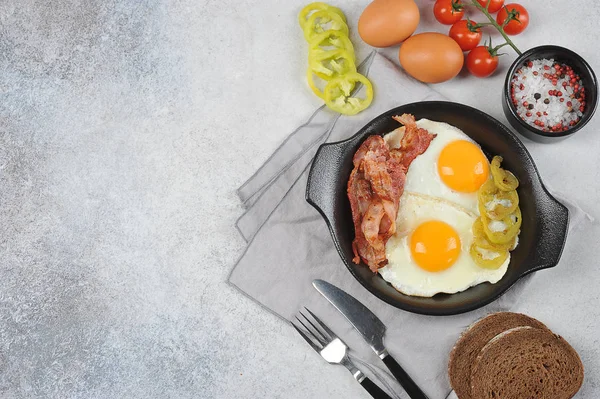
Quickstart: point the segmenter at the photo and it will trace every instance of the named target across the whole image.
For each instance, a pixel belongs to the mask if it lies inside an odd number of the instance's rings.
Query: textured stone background
[[[307,1],[79,0],[5,0],[0,3],[0,397],[5,398],[289,398],[368,397],[343,369],[326,366],[288,327],[224,282],[244,245],[232,225],[241,210],[233,191],[265,160],[278,143],[320,103],[304,86],[305,46],[295,15]],[[600,229],[596,224],[586,235],[568,245],[562,267],[573,267],[573,276],[558,293],[543,290],[552,277],[552,271],[538,273],[522,309],[541,318],[575,345],[588,369],[580,398],[600,397],[600,359],[597,252]],[[600,196],[598,117],[579,136],[558,145],[528,145],[547,183],[566,192],[597,219]],[[532,11],[532,24],[525,36],[515,39],[522,48],[545,43],[563,44],[582,54],[598,70],[600,59],[595,44],[600,7],[595,1],[523,1]],[[503,72],[483,81],[466,76],[436,87],[448,97],[478,107],[504,121],[499,101]],[[334,1],[346,11],[352,31],[366,1]],[[418,0],[424,12],[420,29],[446,31],[428,15],[431,0]],[[370,50],[352,35],[360,58]],[[507,50],[503,68],[515,55]]]

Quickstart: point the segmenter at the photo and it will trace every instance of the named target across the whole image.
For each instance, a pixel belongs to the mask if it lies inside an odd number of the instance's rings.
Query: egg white
[[[447,145],[455,141],[464,140],[479,145],[459,129],[446,123],[433,121],[426,119],[417,120],[417,126],[437,135],[431,142],[427,150],[412,162],[408,170],[404,190],[408,193],[416,193],[444,200],[461,207],[475,215],[479,215],[477,193],[465,193],[452,190],[441,179],[438,172],[438,159],[441,152]],[[405,128],[399,128],[383,137],[392,148],[397,148]]]
[[[397,222],[398,230],[388,241],[386,245],[386,255],[389,263],[378,271],[382,277],[402,293],[413,296],[430,297],[438,293],[454,293],[462,291],[472,286],[488,281],[492,283],[499,281],[506,272],[510,261],[510,255],[504,263],[497,269],[493,270],[479,267],[470,256],[469,250],[473,240],[472,225],[477,216],[445,201],[418,194],[405,192],[401,198]],[[445,270],[438,272],[429,272],[419,267],[412,258],[409,241],[411,233],[422,223],[431,220],[436,220],[444,222],[452,226],[459,236],[461,243],[461,252],[455,263]],[[484,257],[491,258],[498,255],[488,250]]]

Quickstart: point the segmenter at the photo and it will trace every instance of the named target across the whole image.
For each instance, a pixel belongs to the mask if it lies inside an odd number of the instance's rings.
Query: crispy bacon
[[[396,231],[396,220],[400,198],[403,192],[408,168],[413,160],[427,149],[431,141],[435,137],[426,130],[417,127],[414,117],[409,114],[392,117],[406,127],[399,148],[390,149],[381,136],[375,135],[369,137],[364,141],[355,154],[353,160],[354,168],[349,178],[347,191],[351,206],[355,231],[355,238],[352,244],[354,255],[353,262],[359,264],[362,259],[370,268],[374,272],[387,264],[385,249],[386,242]]]
[[[405,126],[405,131],[400,143],[400,147],[396,149],[391,150],[392,155],[400,161],[407,169],[415,158],[424,152],[428,148],[431,141],[437,135],[431,134],[425,129],[417,127],[414,116],[410,114],[404,114],[400,116],[393,116],[392,118]]]

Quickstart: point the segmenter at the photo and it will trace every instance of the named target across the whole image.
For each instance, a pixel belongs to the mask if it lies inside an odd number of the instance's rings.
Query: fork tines
[[[335,334],[313,313],[304,306],[304,310],[311,316],[310,318],[300,310],[299,314],[301,317],[295,316],[297,322],[301,324],[304,330],[296,325],[294,322],[291,323],[293,326],[306,341],[318,352],[319,352],[330,342],[337,338]],[[311,321],[311,317],[316,323],[316,324]]]

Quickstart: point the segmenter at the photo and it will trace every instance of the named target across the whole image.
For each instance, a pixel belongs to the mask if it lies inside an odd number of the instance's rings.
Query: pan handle
[[[553,267],[557,265],[560,259],[568,233],[569,219],[569,212],[566,206],[564,205],[550,194],[545,187],[542,187],[545,195],[539,202],[539,211],[537,216],[538,222],[537,245],[534,251],[528,272]]]
[[[307,202],[319,211],[330,227],[335,215],[336,202],[340,200],[340,192],[345,194],[347,179],[342,177],[345,159],[344,157],[348,143],[348,142],[327,143],[320,146],[314,158],[309,174],[305,197]],[[343,194],[341,197],[346,198]]]

